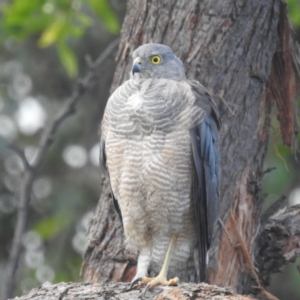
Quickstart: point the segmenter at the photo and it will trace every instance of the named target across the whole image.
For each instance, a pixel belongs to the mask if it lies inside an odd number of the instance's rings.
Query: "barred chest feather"
[[[184,81],[161,80],[128,81],[116,90],[108,102],[102,124],[102,134],[106,142],[107,164],[113,192],[119,203],[122,215],[125,234],[128,247],[138,251],[146,248],[151,249],[152,261],[158,263],[164,256],[169,240],[170,235],[175,232],[179,234],[178,241],[172,255],[174,261],[184,263],[192,254],[195,245],[196,235],[193,210],[190,199],[192,177],[191,170],[191,142],[189,132],[191,128],[203,120],[205,112],[194,104],[195,98],[188,83]]]
[[[159,130],[166,132],[170,132],[174,130],[178,127],[188,129],[199,122],[203,116],[199,115],[199,109],[192,109],[195,98],[189,85],[184,81],[179,82],[177,81],[162,79],[148,79],[140,82],[136,80],[131,80],[124,83],[113,95],[109,100],[106,110],[106,115],[110,116],[109,124],[111,129],[115,130],[115,134],[126,135],[128,138],[132,133],[132,139],[136,135],[150,134],[152,131]]]

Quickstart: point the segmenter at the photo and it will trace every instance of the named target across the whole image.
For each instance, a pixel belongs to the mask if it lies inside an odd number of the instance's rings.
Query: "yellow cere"
[[[150,59],[151,63],[156,65],[161,63],[161,57],[158,55],[154,55],[150,57]]]

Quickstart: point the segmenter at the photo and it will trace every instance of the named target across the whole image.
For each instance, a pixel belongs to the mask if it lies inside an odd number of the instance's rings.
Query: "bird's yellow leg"
[[[173,233],[171,237],[170,241],[165,258],[164,262],[159,274],[156,277],[152,278],[146,277],[142,278],[142,280],[138,282],[139,285],[143,285],[147,284],[146,289],[145,291],[154,287],[160,284],[163,285],[172,286],[177,285],[178,281],[178,277],[172,278],[174,279],[167,280],[167,274],[170,261],[172,252],[173,249],[175,244],[178,237],[178,234]]]

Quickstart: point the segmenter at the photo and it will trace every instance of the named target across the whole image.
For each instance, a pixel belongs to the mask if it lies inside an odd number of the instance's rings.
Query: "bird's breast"
[[[160,130],[166,132],[170,132],[181,126],[186,128],[191,127],[194,121],[191,117],[192,105],[194,97],[186,83],[169,80],[159,79],[161,80],[146,80],[142,82],[136,82],[132,80],[127,82],[116,91],[108,103],[106,111],[109,118],[110,128],[116,132],[125,135],[139,136],[141,134],[148,134],[155,130]]]
[[[189,130],[197,120],[201,113],[194,104],[194,97],[184,83],[167,80],[149,80],[142,83],[137,83],[130,81],[122,85],[112,96],[108,103],[103,122],[103,132],[106,145],[107,163],[113,192],[118,200],[121,209],[126,237],[131,244],[140,249],[150,242],[153,236],[169,235],[173,232],[180,232],[184,235],[191,231],[192,217],[190,198],[192,176],[191,171],[191,141]]]

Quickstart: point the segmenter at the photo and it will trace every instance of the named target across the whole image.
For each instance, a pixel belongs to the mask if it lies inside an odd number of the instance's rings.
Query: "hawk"
[[[188,282],[206,281],[207,253],[211,243],[214,224],[218,218],[219,196],[219,166],[218,135],[221,125],[220,117],[212,98],[206,89],[199,82],[186,79],[183,63],[167,45],[151,43],[140,46],[133,53],[133,62],[130,79],[117,88],[108,100],[102,121],[100,147],[100,165],[103,172],[108,174],[110,182],[115,206],[121,217],[125,235],[126,246],[138,253],[137,272],[131,283],[147,284],[146,290],[158,284],[173,285],[177,284],[178,279]],[[156,276],[149,276],[149,272]]]

